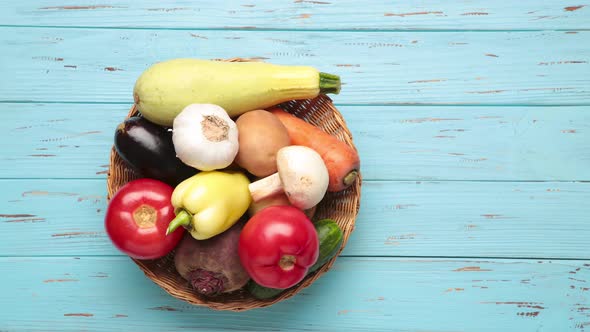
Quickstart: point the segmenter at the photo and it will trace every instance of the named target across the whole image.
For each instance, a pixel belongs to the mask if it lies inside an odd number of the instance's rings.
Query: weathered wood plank
[[[570,258],[590,259],[589,229],[586,224],[590,218],[590,183],[584,183],[426,182],[404,182],[370,181],[363,184],[360,210],[355,229],[343,253],[344,256],[406,256]],[[92,180],[2,180],[0,196],[0,256],[75,255],[120,255],[111,244],[104,230],[103,222],[106,206],[105,182]],[[26,234],[25,239],[14,234]]]
[[[590,32],[581,31],[574,34],[561,31],[511,32],[480,33],[474,32],[405,32],[401,33],[377,32],[215,31],[135,30],[16,28],[1,28],[0,33],[0,72],[11,80],[3,80],[0,86],[0,100],[123,102],[131,102],[133,85],[139,74],[151,64],[165,59],[181,57],[228,58],[239,56],[247,58],[262,58],[277,64],[312,65],[323,71],[339,74],[345,84],[340,95],[333,97],[336,102],[342,104],[481,104],[574,105],[587,104],[590,97],[590,49],[588,39]]]
[[[587,4],[561,0],[540,1],[444,1],[427,0],[418,2],[399,2],[393,3],[377,0],[364,1],[360,7],[358,1],[345,0],[341,1],[259,1],[237,0],[212,2],[183,0],[171,2],[152,0],[138,2],[126,0],[106,0],[91,4],[73,0],[28,0],[15,3],[6,2],[0,6],[0,23],[10,25],[123,27],[178,28],[319,29],[429,29],[564,29],[589,28],[590,16]]]
[[[362,159],[362,170],[364,179],[400,180],[590,180],[590,147],[587,143],[590,139],[590,114],[585,107],[451,107],[429,106],[420,107],[400,106],[340,106],[339,109],[344,115]],[[126,115],[130,105],[62,104],[0,104],[0,131],[11,138],[0,141],[0,176],[4,178],[105,178],[115,127]]]
[[[296,330],[317,331],[527,331],[584,331],[590,324],[588,285],[590,266],[587,261],[557,261],[503,260],[481,261],[459,260],[409,260],[374,258],[343,258],[337,261],[333,268],[315,283],[295,297],[271,307],[239,313],[221,312],[191,306],[171,297],[146,278],[132,262],[125,258],[0,258],[2,292],[0,318],[3,330],[47,330],[64,331],[128,329],[147,331],[167,331],[196,330],[219,331],[237,330],[252,331]]]

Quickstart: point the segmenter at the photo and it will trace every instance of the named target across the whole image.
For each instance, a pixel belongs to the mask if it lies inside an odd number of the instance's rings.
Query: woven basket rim
[[[338,199],[339,195],[345,196],[353,210],[348,211],[347,220],[337,220],[343,232],[343,240],[338,252],[334,257],[315,272],[305,277],[303,281],[291,288],[282,292],[279,296],[266,300],[259,300],[244,293],[244,301],[236,300],[225,302],[222,297],[206,299],[195,294],[189,296],[177,288],[178,284],[171,285],[170,279],[159,276],[152,267],[153,261],[147,261],[130,258],[150,280],[166,291],[171,296],[191,304],[210,308],[216,310],[242,311],[266,307],[290,298],[294,296],[302,290],[308,287],[331,268],[345,247],[353,231],[360,207],[362,177],[360,169],[357,179],[348,189],[337,193],[328,193],[325,198],[326,202],[322,201],[319,206],[323,204],[329,204],[329,200]],[[320,104],[322,109],[327,106],[333,118],[329,119],[334,122],[342,132],[339,138],[351,147],[356,150],[351,134],[342,115],[333,104],[331,98],[325,95],[321,95],[314,99],[301,101],[291,101],[295,104],[303,103],[310,104],[306,107],[299,106],[304,109],[314,109],[315,105]],[[116,182],[120,177],[124,178],[134,172],[124,164],[118,155],[113,145],[110,152],[110,161],[107,176],[107,201],[111,198],[122,184],[118,186]],[[134,103],[125,118],[128,118],[139,114],[137,107]],[[254,61],[250,59],[238,58],[226,59],[228,60],[218,59],[213,60],[235,62]],[[123,174],[118,178],[119,170]]]

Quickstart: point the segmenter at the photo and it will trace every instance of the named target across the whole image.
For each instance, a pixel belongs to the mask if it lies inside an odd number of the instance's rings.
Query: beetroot
[[[174,256],[176,269],[181,276],[188,281],[198,293],[208,296],[213,296],[234,291],[240,289],[251,279],[241,264],[238,252],[238,243],[243,223],[239,222],[229,229],[222,233],[206,240],[197,240],[188,234],[184,237],[176,249],[175,258]]]

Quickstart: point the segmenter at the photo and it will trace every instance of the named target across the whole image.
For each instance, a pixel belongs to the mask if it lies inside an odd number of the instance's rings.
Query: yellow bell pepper
[[[185,227],[195,239],[202,240],[210,238],[225,231],[235,224],[247,210],[251,202],[251,197],[248,186],[250,182],[244,174],[236,171],[205,171],[197,174],[181,182],[175,189],[172,195],[171,202],[175,209],[176,218],[171,221],[167,230],[167,235],[180,226]]]

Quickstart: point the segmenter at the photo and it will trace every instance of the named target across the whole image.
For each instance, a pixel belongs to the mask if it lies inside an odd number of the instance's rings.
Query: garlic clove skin
[[[234,161],[239,149],[237,126],[222,107],[212,104],[191,104],[184,108],[175,118],[173,122],[173,133],[172,138],[177,157],[186,164],[202,171],[221,169],[227,167]]]

